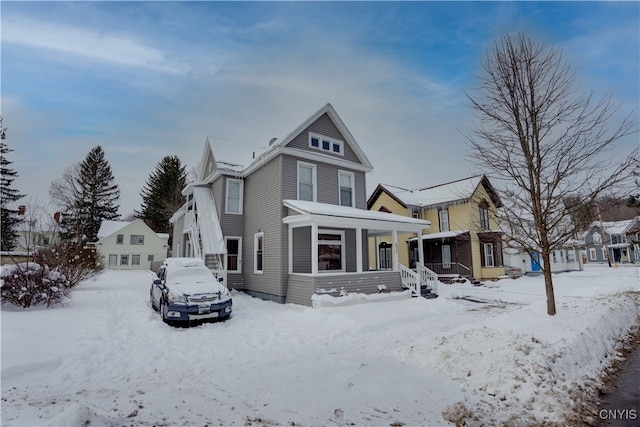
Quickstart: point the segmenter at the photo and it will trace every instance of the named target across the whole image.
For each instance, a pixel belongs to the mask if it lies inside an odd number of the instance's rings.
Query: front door
[[[392,269],[391,249],[392,245],[383,241],[379,246],[379,269],[384,270],[388,270]]]
[[[539,272],[541,271],[540,262],[540,254],[537,252],[530,252],[531,262],[531,271],[534,272]]]

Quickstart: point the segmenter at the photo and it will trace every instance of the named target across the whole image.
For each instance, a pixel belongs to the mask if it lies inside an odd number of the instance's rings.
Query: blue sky
[[[640,2],[20,2],[2,1],[1,106],[14,168],[19,174],[15,188],[41,202],[47,202],[49,183],[63,174],[65,168],[83,160],[93,145],[102,145],[121,191],[121,214],[126,215],[141,207],[140,189],[163,156],[177,154],[190,170],[199,160],[207,135],[214,140],[218,158],[248,164],[253,153],[264,149],[272,137],[282,137],[325,104],[331,102],[376,168],[367,178],[369,192],[380,182],[413,188],[447,182],[477,173],[465,159],[466,147],[462,134],[469,129],[471,114],[463,91],[473,90],[481,59],[493,41],[507,33],[522,31],[537,41],[559,46],[576,71],[580,92],[612,93],[614,101],[621,104],[620,115],[639,115]],[[637,134],[624,140],[619,152],[628,151],[639,143]]]

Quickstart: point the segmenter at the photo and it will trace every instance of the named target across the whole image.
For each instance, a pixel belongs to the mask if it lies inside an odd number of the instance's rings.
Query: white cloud
[[[177,74],[182,74],[187,71],[183,66],[169,61],[164,52],[156,48],[148,46],[124,34],[42,21],[20,16],[13,16],[11,20],[3,20],[2,39],[3,44],[11,44],[49,50],[58,53],[67,54],[87,59],[110,63],[114,65],[142,68]]]

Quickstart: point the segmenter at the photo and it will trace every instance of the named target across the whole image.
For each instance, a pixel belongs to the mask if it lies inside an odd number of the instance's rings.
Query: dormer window
[[[309,147],[323,151],[335,154],[343,155],[344,142],[340,140],[322,135],[313,133],[309,133]]]

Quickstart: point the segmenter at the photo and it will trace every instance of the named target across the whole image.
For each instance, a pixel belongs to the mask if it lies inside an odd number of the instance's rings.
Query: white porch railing
[[[421,296],[421,286],[426,284],[437,296],[438,290],[438,277],[436,273],[430,270],[420,263],[417,263],[417,271],[414,271],[401,264],[398,265],[403,286],[411,290],[414,295]]]
[[[399,270],[401,275],[401,279],[403,286],[411,290],[414,295],[420,296],[420,277],[417,273],[401,264],[398,264]]]
[[[420,278],[421,282],[429,286],[432,291],[436,294],[438,294],[438,275],[433,271],[429,269],[422,264],[418,262],[416,264],[417,272]]]

